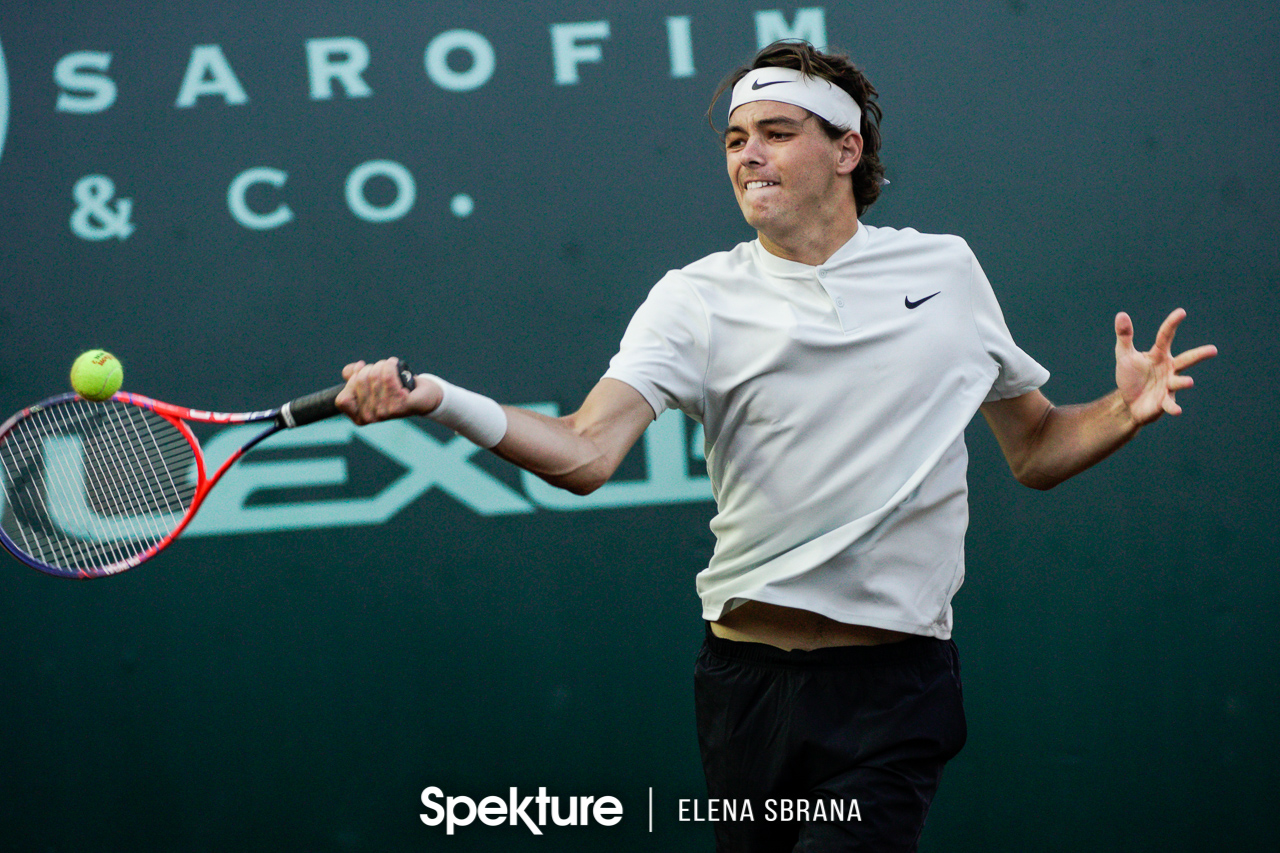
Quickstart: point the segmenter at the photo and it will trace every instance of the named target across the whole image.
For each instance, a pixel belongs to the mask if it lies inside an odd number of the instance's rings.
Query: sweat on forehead
[[[794,69],[770,66],[749,71],[733,88],[729,111],[730,118],[738,106],[755,101],[773,101],[790,104],[804,108],[842,129],[861,132],[861,110],[854,99],[841,88],[822,78],[807,76]]]

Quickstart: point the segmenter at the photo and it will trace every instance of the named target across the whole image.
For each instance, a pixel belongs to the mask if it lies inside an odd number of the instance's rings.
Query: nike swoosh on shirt
[[[939,291],[914,302],[907,296],[904,297],[904,304],[907,309],[915,309],[925,302],[942,293]]]
[[[786,80],[780,80],[776,81],[771,81],[767,82],[753,81],[751,88],[753,90],[757,90],[769,86],[787,82]]]

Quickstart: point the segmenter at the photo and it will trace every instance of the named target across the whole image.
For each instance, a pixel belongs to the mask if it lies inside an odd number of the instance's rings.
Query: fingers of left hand
[[[1213,345],[1203,345],[1180,354],[1174,359],[1173,366],[1175,370],[1179,371],[1192,366],[1217,355],[1217,348]]]
[[[1156,349],[1168,351],[1171,347],[1177,329],[1182,320],[1186,317],[1186,311],[1180,307],[1171,312],[1161,325],[1157,334],[1155,344]]]

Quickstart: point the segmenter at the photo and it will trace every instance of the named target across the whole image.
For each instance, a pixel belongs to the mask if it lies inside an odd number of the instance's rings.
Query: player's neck
[[[769,253],[781,258],[816,267],[824,263],[853,237],[860,225],[855,215],[815,221],[817,226],[783,234],[768,234],[758,230],[759,242]]]

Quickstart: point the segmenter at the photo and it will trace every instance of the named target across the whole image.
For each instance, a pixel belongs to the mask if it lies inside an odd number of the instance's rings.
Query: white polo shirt
[[[1018,396],[1044,384],[1049,372],[1015,346],[988,281],[967,244],[959,237],[861,225],[851,239],[819,268],[777,258],[754,240],[664,275],[636,312],[605,375],[636,387],[657,414],[676,407],[704,425],[707,466],[718,510],[711,524],[717,542],[711,562],[696,578],[705,618],[713,621],[748,599],[810,610],[843,622],[948,638],[952,624],[950,600],[964,579],[963,541],[968,517],[964,429],[984,401]]]

